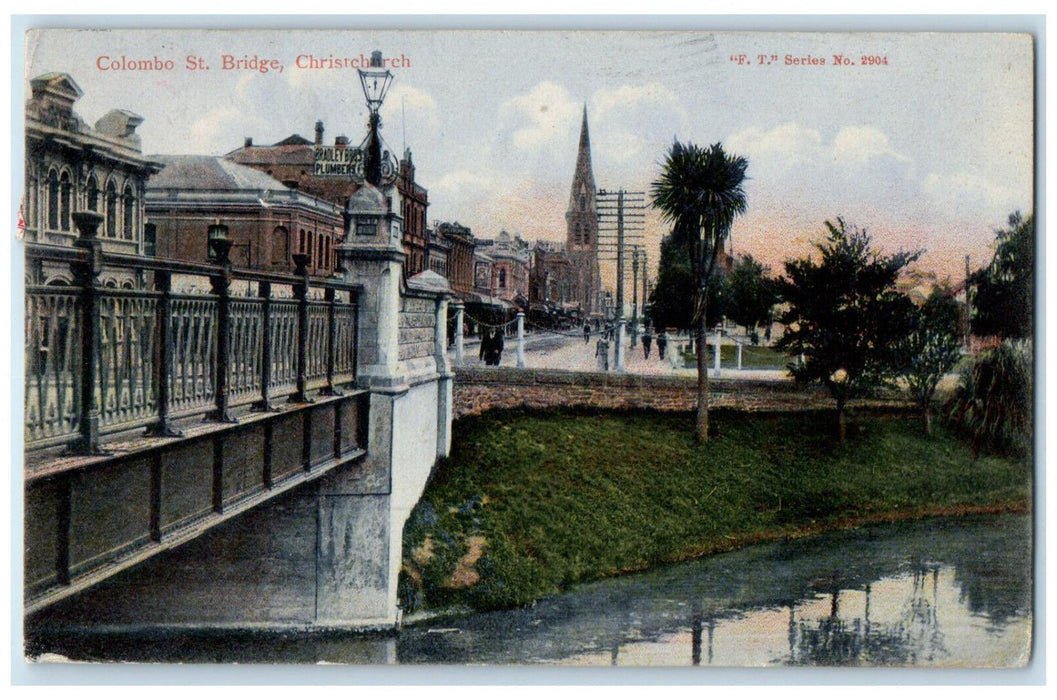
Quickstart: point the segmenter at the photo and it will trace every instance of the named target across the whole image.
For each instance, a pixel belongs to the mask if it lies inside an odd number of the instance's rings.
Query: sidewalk
[[[588,343],[584,343],[582,336],[571,337],[554,333],[536,333],[526,337],[525,367],[531,369],[562,369],[576,371],[598,371],[595,354],[598,335],[592,335]],[[629,374],[697,377],[696,366],[678,367],[673,365],[671,351],[675,350],[677,358],[679,348],[688,342],[683,337],[670,340],[664,361],[659,358],[656,343],[652,346],[649,359],[645,358],[640,340],[634,348],[630,347],[630,338],[625,338],[625,372]],[[709,363],[709,378],[738,379],[789,379],[786,369],[739,369],[723,366],[718,375]],[[464,366],[485,366],[478,358],[479,338],[464,342]],[[500,366],[516,367],[516,337],[506,338]],[[610,368],[614,364],[612,344],[610,348]],[[454,362],[454,349],[449,353]]]

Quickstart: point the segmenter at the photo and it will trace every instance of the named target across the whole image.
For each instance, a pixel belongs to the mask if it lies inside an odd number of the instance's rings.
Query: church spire
[[[572,212],[587,209],[594,213],[595,195],[596,190],[591,161],[591,154],[586,102],[583,108],[583,114],[576,165],[572,185],[568,212]],[[586,194],[586,201],[580,197]]]

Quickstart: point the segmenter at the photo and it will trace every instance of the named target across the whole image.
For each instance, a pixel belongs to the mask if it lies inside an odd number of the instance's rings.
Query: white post
[[[717,330],[714,336],[714,368],[715,376],[720,376],[721,366],[720,368],[721,350],[721,333]]]
[[[625,326],[625,320],[621,319],[617,322],[616,335],[615,364],[614,368],[616,372],[625,372],[624,344]]]
[[[518,312],[517,317],[517,336],[516,359],[516,366],[523,369],[526,365],[525,354],[524,322],[525,316],[524,312]]]
[[[742,343],[736,343],[737,351],[737,370],[740,371],[742,370]]]
[[[464,361],[464,305],[460,302],[455,304],[456,313],[455,336],[456,347],[455,350],[455,357],[456,365],[461,366]]]

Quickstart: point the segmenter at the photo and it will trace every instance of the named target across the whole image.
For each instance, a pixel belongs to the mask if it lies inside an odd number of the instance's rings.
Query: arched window
[[[583,244],[583,225],[577,222],[574,240],[575,244]]]
[[[86,203],[87,209],[94,211],[98,211],[99,201],[99,190],[97,180],[94,174],[90,174],[86,184]]]
[[[278,226],[273,230],[271,252],[271,260],[273,265],[279,265],[286,264],[289,260],[289,237],[288,230],[282,226]]]
[[[501,268],[499,272],[499,287],[505,289],[506,287],[507,276],[507,272],[505,268]]]
[[[64,231],[71,231],[72,195],[72,178],[68,172],[63,172],[59,179],[60,199],[59,206],[60,228]]]
[[[112,237],[117,236],[118,200],[115,183],[111,181],[107,183],[105,194],[105,235]]]
[[[307,253],[307,248],[306,231],[303,229],[301,229],[299,235],[299,241],[298,252],[302,254]]]
[[[586,209],[586,196],[582,193],[579,198],[579,208],[582,210]]]
[[[133,240],[134,236],[134,231],[135,199],[133,189],[130,184],[126,184],[123,191],[122,202],[123,223],[122,230],[122,237],[127,240]]]
[[[316,267],[320,268],[324,267],[324,237],[322,233],[318,233],[317,236],[316,263]]]
[[[50,231],[59,229],[59,187],[58,176],[55,170],[50,170],[47,178],[46,201],[47,211],[47,227]]]

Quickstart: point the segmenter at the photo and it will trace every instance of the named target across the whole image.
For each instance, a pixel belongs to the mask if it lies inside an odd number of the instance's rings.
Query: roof
[[[217,156],[189,155],[158,155],[151,158],[164,164],[164,168],[147,182],[147,189],[170,189],[220,191],[256,190],[284,190],[289,189],[279,181],[257,170]]]
[[[70,96],[75,100],[84,95],[83,91],[77,84],[69,74],[61,72],[49,72],[36,77],[31,80],[31,86],[34,91],[47,88],[53,91],[62,92]]]
[[[273,145],[277,147],[288,146],[314,146],[313,142],[297,134],[293,134]]]
[[[284,145],[266,146],[248,146],[237,149],[229,153],[225,156],[239,163],[266,165],[303,165],[310,166],[314,165],[314,147],[310,144],[284,143]]]

